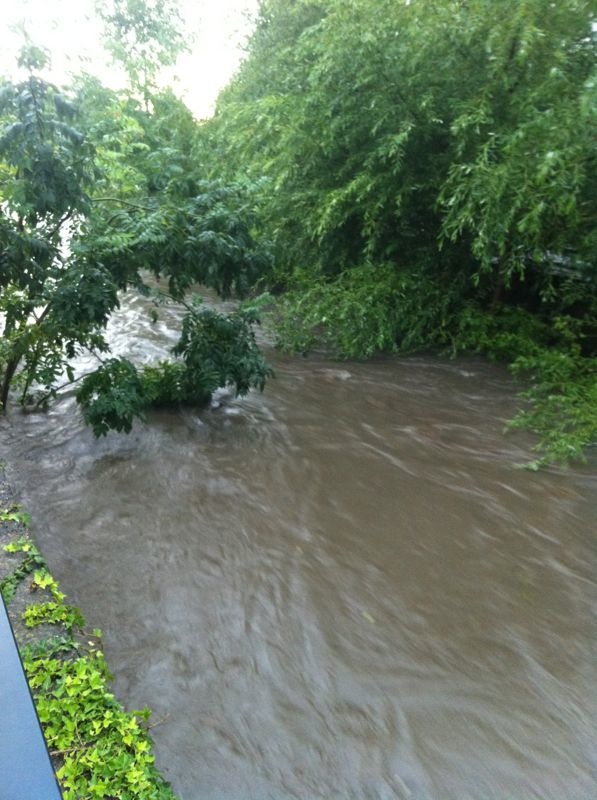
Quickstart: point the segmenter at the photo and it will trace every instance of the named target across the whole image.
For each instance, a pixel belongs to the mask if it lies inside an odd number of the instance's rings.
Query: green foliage
[[[31,642],[30,642],[19,648],[23,663],[32,662],[40,658],[51,658],[55,657],[66,658],[75,658],[81,649],[79,643],[75,641],[71,632],[62,631]]]
[[[193,159],[197,128],[190,112],[170,91],[146,94],[144,109],[134,97],[111,92],[89,76],[76,81],[76,95],[61,93],[33,72],[20,84],[5,83],[0,94],[0,318],[4,322],[0,347],[0,403],[5,411],[10,389],[19,388],[21,404],[44,407],[55,394],[60,380],[72,383],[77,379],[71,361],[84,349],[97,355],[110,352],[104,333],[110,314],[119,306],[119,292],[132,287],[148,295],[144,277],[146,270],[167,281],[166,296],[184,302],[185,293],[198,282],[226,297],[245,294],[268,266],[269,250],[255,241],[250,186],[203,179]],[[143,384],[156,384],[157,373],[149,371],[143,380],[129,361],[104,357],[96,375],[87,376],[77,395],[97,436],[111,429],[128,432],[150,402]],[[180,378],[180,368],[174,365],[161,374],[161,401],[207,403],[218,369],[223,381],[230,379],[241,393],[245,386],[261,385],[257,352],[233,353],[230,331],[239,327],[236,315],[227,326],[220,315],[202,326],[204,345],[209,340],[217,351],[201,373],[196,357],[178,389],[165,387],[166,380]],[[136,14],[134,36],[146,36],[144,47],[155,38],[160,15],[169,13],[170,5],[159,2],[152,9],[156,16],[144,21],[141,5],[128,1],[115,4],[116,11]],[[22,60],[31,70],[43,66],[43,53],[29,47]],[[212,334],[218,327],[224,338],[221,348]],[[76,131],[72,126],[76,117],[82,123]]]
[[[394,288],[394,275],[370,269],[354,269],[343,273],[336,281],[308,280],[304,287],[298,286],[284,295],[276,309],[276,330],[279,345],[284,349],[294,352],[306,352],[319,344],[329,347],[337,355],[344,358],[369,356],[377,350],[395,351],[397,322],[393,300]]]
[[[117,797],[121,800],[131,800],[142,797],[147,800],[172,800],[173,794],[156,770],[148,736],[143,726],[148,717],[148,711],[128,713],[123,711],[107,688],[109,676],[102,654],[97,652],[72,661],[53,658],[39,658],[25,661],[26,671],[35,699],[39,717],[51,752],[60,757],[63,762],[57,773],[65,799]]]
[[[80,130],[74,128],[76,110],[70,98],[31,71],[26,80],[16,83],[5,82],[0,93],[0,310],[3,322],[0,356],[0,404],[5,411],[11,384],[20,386],[22,403],[28,402],[30,389],[34,382],[50,392],[54,383],[67,367],[68,359],[82,346],[106,349],[100,330],[117,301],[111,276],[83,275],[80,264],[64,253],[64,239],[70,229],[91,210],[89,192],[96,174],[93,149]],[[37,51],[30,57],[31,47],[26,47],[21,62],[29,68],[42,65]]]
[[[61,624],[67,632],[71,632],[75,628],[83,628],[84,622],[81,612],[76,607],[67,605],[61,602],[49,601],[50,602],[29,605],[24,612],[23,617],[27,627],[31,628],[44,624]]]
[[[83,411],[85,422],[90,426],[96,436],[106,435],[111,430],[129,433],[135,418],[143,419],[143,413],[146,403],[142,384],[135,366],[129,360],[113,358],[107,361],[96,371],[86,376],[76,393],[76,398]]]
[[[47,568],[43,567],[34,572],[31,590],[44,589],[49,591],[54,599],[59,603],[60,603],[64,600],[65,596],[59,589],[57,581],[52,577]]]
[[[570,252],[579,260],[595,261],[595,137],[595,18],[588,0],[565,0],[555,6],[548,0],[528,0],[518,3],[450,0],[408,4],[375,0],[302,0],[293,4],[272,0],[262,4],[258,24],[239,74],[220,98],[216,118],[203,129],[204,157],[215,173],[267,178],[261,185],[263,224],[276,241],[278,281],[299,267],[315,274],[334,274],[362,262],[431,265],[439,262],[476,284],[479,293],[491,293],[535,261],[542,272],[546,253]]]
[[[462,307],[451,329],[450,348],[453,355],[462,352],[476,352],[488,355],[491,359],[510,362],[522,355],[532,355],[551,344],[555,346],[562,343],[547,324],[535,315],[517,307],[505,307],[493,314],[488,314],[472,303]]]
[[[17,553],[23,553],[24,557],[20,564],[8,575],[3,578],[0,582],[0,590],[6,604],[11,602],[15,594],[19,584],[29,575],[36,570],[41,569],[45,569],[45,562],[39,551],[33,543],[26,537],[20,537],[16,542],[10,543],[4,546],[5,552],[16,554]]]
[[[530,407],[523,409],[511,423],[512,427],[529,429],[539,434],[540,440],[536,448],[541,456],[530,465],[535,468],[554,462],[566,463],[572,459],[584,461],[587,443],[597,443],[597,358],[583,358],[576,352],[566,352],[555,350],[544,350],[534,355],[520,356],[513,363],[514,372],[533,378],[532,387],[522,395],[530,402]]]
[[[565,315],[546,320],[519,308],[504,308],[495,315],[484,314],[470,305],[461,310],[451,341],[452,352],[473,351],[483,353],[494,359],[509,362],[512,372],[530,382],[530,387],[520,395],[526,402],[522,409],[508,425],[513,428],[527,428],[538,434],[539,441],[535,448],[540,456],[527,466],[535,468],[553,463],[566,463],[572,460],[586,461],[585,448],[597,440],[597,359],[582,355],[580,343],[583,333],[579,320]]]
[[[183,33],[183,23],[177,0],[96,0],[96,9],[104,28],[104,40],[115,61],[121,63],[127,73],[133,89],[142,89],[147,100],[150,91],[155,85],[156,78],[162,67],[174,64],[179,54],[188,48]]]
[[[271,376],[272,372],[257,346],[253,329],[254,324],[258,322],[256,314],[248,310],[240,310],[230,314],[223,314],[208,308],[202,308],[197,304],[188,311],[183,320],[180,340],[173,349],[174,354],[181,357],[187,371],[189,384],[198,387],[210,396],[217,387],[232,385],[237,395],[244,395],[252,388],[263,390],[267,378]]]
[[[597,348],[596,264],[597,258],[596,31],[594,6],[586,0],[527,0],[514,4],[506,0],[438,0],[404,3],[393,0],[264,0],[245,61],[235,79],[220,97],[215,118],[203,127],[197,151],[211,170],[230,179],[247,174],[257,188],[260,227],[273,239],[275,262],[264,283],[274,291],[289,290],[278,304],[278,335],[284,345],[301,351],[319,341],[343,357],[438,346],[452,351],[473,350],[509,361],[517,371],[520,357],[535,357],[532,413],[517,418],[538,431],[549,458],[575,456],[595,438],[590,392],[584,377]],[[550,368],[544,353],[553,346],[577,365],[553,401],[549,385]],[[555,442],[578,435],[577,443],[556,448]],[[557,326],[566,317],[569,337],[562,336]]]
[[[76,121],[76,110],[69,97],[31,71],[26,79],[18,83],[4,82],[0,90],[0,118],[2,125],[0,140],[0,174],[3,180],[3,233],[8,236],[11,229],[15,234],[14,220],[19,221],[29,235],[28,244],[41,259],[49,257],[48,249],[58,241],[52,228],[60,227],[61,217],[88,209],[88,196],[86,191],[94,176],[91,150],[82,132],[73,126]],[[31,47],[24,47],[20,64],[32,69],[44,67],[41,58],[30,58]],[[13,263],[7,258],[6,267],[11,278],[18,280]],[[31,279],[21,275],[20,287]],[[43,247],[44,236],[48,245]]]
[[[437,290],[425,276],[406,270],[399,272],[390,264],[385,265],[357,267],[345,271],[334,280],[322,278],[315,281],[309,276],[282,296],[276,308],[276,329],[280,344],[284,349],[303,352],[318,344],[328,347],[334,355],[344,358],[360,358],[370,356],[377,352],[409,352],[431,344],[441,344],[445,341],[446,325],[454,298]],[[426,306],[421,309],[419,301],[423,295],[426,299]]]
[[[525,256],[542,265],[547,251],[558,253],[571,251],[579,258],[595,256],[594,225],[597,162],[594,144],[597,102],[596,41],[593,6],[586,2],[565,2],[554,5],[536,0],[515,5],[497,4],[498,19],[491,21],[480,2],[459,17],[466,26],[466,42],[484,41],[487,55],[480,74],[460,102],[450,127],[455,151],[439,200],[445,213],[442,234],[452,240],[468,234],[471,238],[471,250],[485,272],[497,270],[501,281],[508,282],[514,273],[525,273]]]
[[[127,283],[139,286],[142,282],[139,272],[146,269],[168,280],[168,293],[178,301],[197,283],[215,289],[223,298],[235,294],[242,296],[256,280],[268,263],[268,250],[255,242],[251,229],[250,211],[240,186],[223,186],[219,182],[193,181],[183,192],[174,178],[159,196],[146,199],[143,206],[128,203],[117,209],[98,210],[93,219],[94,231],[85,230],[71,239],[73,252],[86,266],[86,271],[108,269],[110,273],[118,276],[123,289]],[[118,222],[118,234],[114,235],[112,228],[116,217]],[[187,189],[193,193],[190,197],[184,193]]]
[[[26,512],[20,511],[18,506],[10,506],[12,507],[0,511],[0,522],[16,522],[28,528],[30,521],[30,515]],[[15,550],[10,552],[16,552]]]
[[[162,361],[157,365],[143,367],[140,376],[143,388],[146,406],[157,408],[171,408],[186,405],[196,406],[200,408],[204,406],[209,402],[211,394],[205,391],[200,383],[195,384],[190,380],[185,365],[179,362]]]
[[[197,297],[194,305],[189,306],[183,320],[180,340],[173,350],[174,355],[181,357],[181,361],[173,362],[164,361],[156,366],[145,366],[139,369],[126,359],[111,359],[95,372],[85,377],[76,394],[77,402],[81,405],[85,419],[97,436],[105,435],[109,430],[130,431],[135,418],[143,418],[145,409],[152,407],[192,406],[201,407],[207,404],[216,388],[232,385],[237,395],[244,395],[252,388],[263,390],[266,380],[272,373],[256,344],[253,327],[257,319],[253,313],[240,310],[231,314],[223,314],[211,309],[200,307],[201,299]]]

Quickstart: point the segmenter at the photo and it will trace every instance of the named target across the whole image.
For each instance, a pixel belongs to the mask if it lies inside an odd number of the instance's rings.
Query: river
[[[531,435],[502,432],[517,406],[516,386],[504,370],[479,359],[387,358],[362,363],[286,357],[269,352],[277,376],[262,393],[223,401],[208,410],[154,413],[128,436],[115,434],[95,442],[68,396],[45,415],[13,414],[3,426],[4,456],[34,522],[34,534],[69,599],[81,607],[91,627],[101,627],[117,696],[131,709],[149,704],[160,723],[152,730],[158,764],[183,800],[589,800],[595,797],[595,640],[597,465],[533,473],[515,467],[531,457]],[[145,360],[159,357],[175,339],[176,312],[166,312],[152,325],[140,299],[130,298],[110,327],[115,350]]]

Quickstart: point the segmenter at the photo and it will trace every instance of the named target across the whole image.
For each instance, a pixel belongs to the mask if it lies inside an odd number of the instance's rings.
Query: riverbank
[[[87,630],[80,611],[66,602],[66,598],[49,572],[29,530],[29,517],[15,501],[15,495],[1,466],[0,471],[0,585],[42,725],[52,760],[65,800],[114,797],[124,800],[142,797],[147,800],[175,800],[171,790],[155,767],[149,735],[149,710],[126,712],[109,691],[110,677],[101,648],[101,632]]]

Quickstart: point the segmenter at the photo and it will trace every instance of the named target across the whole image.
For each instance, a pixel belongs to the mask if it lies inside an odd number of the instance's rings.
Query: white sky
[[[30,36],[34,43],[48,48],[52,55],[52,80],[58,83],[64,82],[69,72],[76,73],[84,70],[96,75],[114,89],[124,85],[124,79],[117,69],[110,67],[110,56],[104,52],[100,39],[100,29],[93,12],[94,0],[0,0],[0,74],[14,74],[17,53],[22,43],[22,38],[11,30],[14,25],[24,20]],[[211,115],[217,94],[228,82],[239,63],[242,53],[240,47],[250,29],[247,14],[255,12],[259,0],[179,0],[181,12],[187,24],[187,32],[192,39],[191,45],[192,53],[181,56],[175,70],[167,80],[199,119]]]

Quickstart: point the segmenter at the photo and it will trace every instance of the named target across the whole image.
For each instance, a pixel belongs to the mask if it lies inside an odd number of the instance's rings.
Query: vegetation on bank
[[[409,352],[431,347],[450,354],[473,350],[507,362],[532,385],[514,425],[527,425],[540,435],[538,463],[582,457],[584,446],[597,441],[597,123],[597,30],[594,5],[583,0],[527,0],[514,4],[505,0],[444,0],[400,2],[393,0],[264,0],[241,70],[220,97],[216,115],[201,130],[200,148],[208,173],[233,180],[242,174],[257,186],[259,230],[272,240],[275,260],[262,281],[278,298],[279,343],[293,351],[305,351],[318,340],[342,357],[366,357],[377,351]]]
[[[148,730],[150,713],[148,709],[126,713],[109,690],[110,677],[100,646],[100,631],[84,632],[84,619],[79,610],[65,602],[65,596],[49,572],[43,558],[29,536],[22,535],[4,546],[3,550],[13,556],[16,562],[13,570],[1,578],[0,587],[6,603],[10,604],[20,586],[27,585],[25,605],[22,618],[28,629],[43,627],[44,633],[32,642],[21,644],[21,655],[48,746],[65,800],[73,800],[114,797],[120,800],[174,800],[174,795],[155,767]],[[16,508],[0,510],[0,522],[17,522],[21,525],[27,520]]]
[[[100,5],[109,51],[123,63],[131,83],[127,92],[112,92],[87,75],[60,91],[42,78],[47,54],[28,43],[21,56],[24,80],[3,82],[0,93],[0,309],[5,324],[0,345],[0,402],[5,409],[10,391],[23,405],[43,407],[65,383],[79,381],[71,362],[84,349],[98,356],[98,371],[83,379],[76,397],[97,436],[112,429],[126,431],[152,405],[205,404],[216,387],[230,382],[239,393],[263,386],[271,372],[254,342],[255,306],[227,317],[201,307],[188,294],[200,282],[224,297],[267,293],[280,346],[303,353],[317,341],[342,358],[434,348],[450,355],[473,351],[506,362],[530,384],[513,425],[529,427],[539,435],[537,464],[580,458],[597,439],[597,123],[597,20],[589,0],[469,0],[295,0],[262,0],[241,70],[220,97],[215,118],[199,124],[172,92],[156,89],[161,65],[173,63],[185,45],[175,0],[140,8],[131,0],[104,0]],[[180,340],[168,362],[142,366],[110,355],[104,329],[123,291],[142,291],[157,304],[175,301],[186,305]]]

